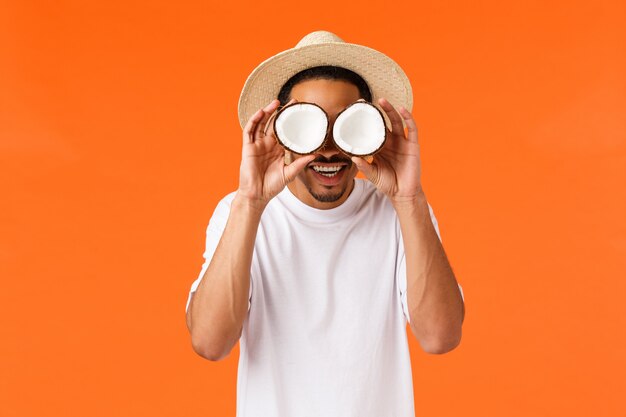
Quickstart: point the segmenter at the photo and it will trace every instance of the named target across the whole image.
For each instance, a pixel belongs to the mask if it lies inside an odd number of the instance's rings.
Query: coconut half
[[[333,128],[333,137],[337,147],[347,154],[353,156],[367,156],[376,153],[384,144],[386,137],[386,125],[382,114],[379,109],[372,104],[364,101],[359,101],[350,105],[339,114],[336,119]]]
[[[309,154],[314,152],[322,147],[327,136],[329,128],[329,121],[326,112],[319,106],[312,103],[304,103],[301,102],[288,105],[281,109],[274,120],[273,126],[275,135],[280,144],[289,150],[298,154]]]

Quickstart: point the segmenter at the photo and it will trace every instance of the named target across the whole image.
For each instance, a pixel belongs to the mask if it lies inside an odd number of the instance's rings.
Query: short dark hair
[[[372,95],[368,85],[362,77],[356,73],[346,68],[334,66],[318,66],[303,70],[290,78],[282,87],[278,95],[281,106],[284,106],[290,99],[290,95],[293,87],[297,84],[304,81],[318,79],[346,81],[356,86],[361,97],[368,102],[372,102]]]

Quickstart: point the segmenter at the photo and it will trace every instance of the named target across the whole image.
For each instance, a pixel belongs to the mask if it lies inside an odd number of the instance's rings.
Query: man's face
[[[327,209],[336,207],[343,203],[352,190],[354,178],[358,170],[349,157],[338,150],[332,137],[332,128],[337,115],[350,104],[360,99],[358,88],[349,82],[334,80],[315,79],[304,81],[295,85],[291,92],[291,98],[301,102],[315,103],[324,109],[328,115],[330,123],[330,130],[329,137],[324,147],[315,153],[316,157],[288,186],[294,195],[307,204],[316,208]],[[335,167],[342,167],[340,171],[331,177],[329,173],[324,174],[317,172],[314,168]],[[288,151],[293,161],[301,156]]]

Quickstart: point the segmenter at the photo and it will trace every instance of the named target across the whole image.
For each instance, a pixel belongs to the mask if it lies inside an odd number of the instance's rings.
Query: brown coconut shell
[[[373,151],[369,153],[365,154],[355,154],[347,151],[343,149],[335,142],[336,147],[343,153],[351,157],[355,156],[363,158],[374,155],[380,151],[386,142],[388,134],[389,133],[387,127],[384,116],[383,115],[379,108],[372,103],[364,100],[359,100],[349,105],[340,112],[338,114],[335,120],[335,124],[344,112],[354,105],[359,104],[367,104],[376,109],[382,120],[385,132],[385,135],[379,147]],[[334,134],[333,139],[334,141]],[[333,126],[334,129],[334,123]]]
[[[272,124],[274,136],[275,136],[279,144],[286,149],[298,155],[307,155],[312,154],[323,148],[328,140],[330,129],[330,124],[328,115],[324,109],[320,106],[314,103],[306,102],[295,102],[290,104],[286,105],[279,110],[274,119]],[[276,125],[277,122],[284,111],[289,108],[297,105],[310,105],[314,106],[318,108],[323,112],[326,117],[327,123],[325,136],[323,140],[319,146],[310,152],[304,153],[297,152],[290,148],[279,136],[277,132]]]

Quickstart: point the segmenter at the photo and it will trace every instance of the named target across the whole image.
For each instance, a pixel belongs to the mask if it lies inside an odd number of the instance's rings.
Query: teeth
[[[331,167],[325,166],[315,166],[314,164],[313,169],[317,172],[322,172],[335,173],[341,169],[343,167],[341,166],[335,166]]]

